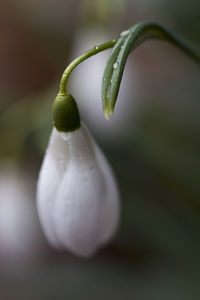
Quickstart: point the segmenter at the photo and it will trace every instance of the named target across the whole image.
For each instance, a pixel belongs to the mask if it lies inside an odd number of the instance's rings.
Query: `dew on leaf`
[[[117,61],[116,63],[113,64],[113,69],[117,69],[118,65]]]

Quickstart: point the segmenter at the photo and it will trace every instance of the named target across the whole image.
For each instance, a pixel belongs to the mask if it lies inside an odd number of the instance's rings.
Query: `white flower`
[[[29,177],[20,170],[10,161],[2,162],[1,160],[0,165],[0,257],[1,267],[3,263],[5,268],[18,262],[22,263],[26,261],[37,260],[44,249],[35,212],[34,199],[31,190],[31,182]]]
[[[91,256],[95,251],[109,240],[115,231],[117,227],[119,219],[119,195],[116,183],[112,172],[108,163],[103,154],[97,146],[83,123],[80,128],[75,131],[67,133],[59,132],[54,128],[49,143],[39,176],[37,195],[37,203],[40,220],[45,234],[51,245],[57,248],[65,248],[78,256],[87,257]]]

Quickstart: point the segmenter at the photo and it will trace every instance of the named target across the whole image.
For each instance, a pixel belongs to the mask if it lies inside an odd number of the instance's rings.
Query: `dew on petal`
[[[61,132],[60,134],[62,138],[64,141],[68,141],[70,138],[70,134],[64,133],[66,132]]]

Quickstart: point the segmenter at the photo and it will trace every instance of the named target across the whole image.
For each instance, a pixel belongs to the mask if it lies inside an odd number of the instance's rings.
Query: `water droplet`
[[[61,132],[60,134],[61,138],[65,141],[68,141],[70,138],[70,134],[68,133]]]
[[[129,30],[127,30],[123,31],[120,35],[121,36],[125,36],[129,34]]]
[[[113,64],[113,68],[116,69],[117,69],[118,65],[117,61],[116,63]]]
[[[95,46],[95,49],[98,50],[99,48],[99,46]]]

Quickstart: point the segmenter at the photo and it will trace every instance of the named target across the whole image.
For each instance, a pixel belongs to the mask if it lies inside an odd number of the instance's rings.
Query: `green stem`
[[[71,62],[67,67],[64,72],[61,79],[60,84],[60,89],[59,94],[64,95],[68,94],[67,93],[67,89],[66,87],[69,76],[75,67],[88,58],[100,52],[108,49],[113,47],[115,44],[117,40],[113,40],[96,46],[84,53]]]

